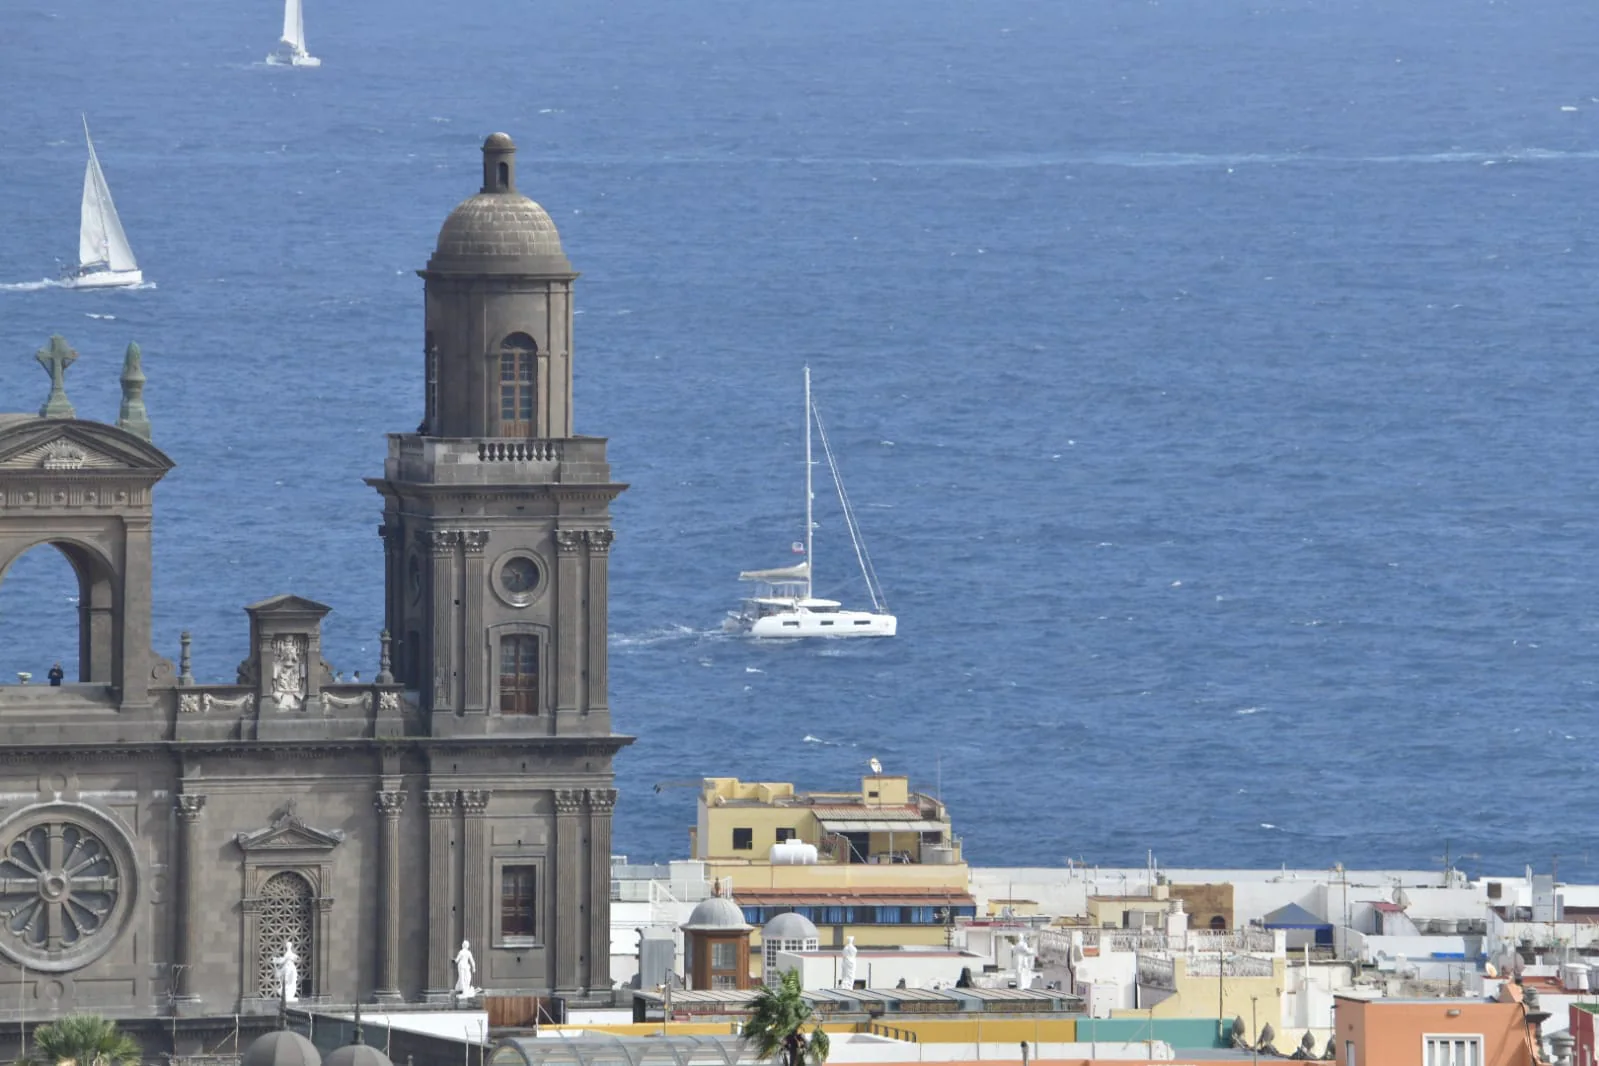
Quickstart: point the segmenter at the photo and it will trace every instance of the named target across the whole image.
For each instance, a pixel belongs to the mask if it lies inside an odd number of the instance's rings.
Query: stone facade
[[[80,662],[65,686],[0,686],[0,901],[12,935],[0,937],[0,987],[14,988],[29,1019],[87,1009],[130,1020],[179,1016],[199,1040],[212,1020],[277,1011],[271,958],[291,943],[298,954],[303,1002],[451,1002],[454,951],[471,940],[485,992],[609,1001],[609,867],[614,755],[631,739],[612,733],[605,677],[609,503],[625,486],[611,482],[603,440],[571,434],[571,270],[544,210],[514,191],[514,146],[501,134],[484,144],[484,189],[450,216],[426,271],[425,422],[417,432],[391,436],[383,476],[369,480],[383,498],[387,596],[383,659],[372,684],[342,684],[322,657],[319,626],[330,607],[288,594],[248,607],[251,647],[233,686],[194,685],[185,636],[179,667],[150,651],[152,489],[173,463],[151,443],[137,350],[130,350],[122,419],[114,426],[77,419],[65,397],[63,374],[73,353],[58,337],[39,356],[53,382],[41,415],[0,415],[0,573],[25,550],[49,543],[69,559],[81,582]]]

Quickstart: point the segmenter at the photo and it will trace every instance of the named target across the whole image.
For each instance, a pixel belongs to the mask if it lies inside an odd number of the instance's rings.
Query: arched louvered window
[[[534,435],[535,390],[537,345],[529,335],[519,332],[506,337],[500,348],[500,436],[525,437]]]

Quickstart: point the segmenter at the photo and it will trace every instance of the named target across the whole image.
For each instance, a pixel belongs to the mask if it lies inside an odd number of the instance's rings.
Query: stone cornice
[[[511,482],[477,485],[446,485],[387,478],[365,478],[366,483],[385,495],[401,499],[419,497],[448,501],[526,501],[531,495],[564,501],[610,502],[630,486],[624,483],[547,482],[519,483]]]
[[[397,754],[408,752],[446,751],[458,755],[550,754],[613,755],[634,742],[635,737],[613,734],[601,736],[552,737],[548,736],[477,736],[456,738],[404,737],[298,740],[201,740],[40,745],[14,745],[0,748],[0,765],[16,765],[50,760],[121,759],[178,759],[186,756],[207,755],[223,757],[276,756],[297,759],[356,753]]]

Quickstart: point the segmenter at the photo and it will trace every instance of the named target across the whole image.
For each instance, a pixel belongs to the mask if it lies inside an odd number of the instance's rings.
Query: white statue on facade
[[[460,949],[454,959],[457,975],[455,993],[458,998],[466,999],[477,995],[478,991],[472,984],[475,971],[475,959],[470,949],[469,940],[463,940]]]
[[[1019,934],[1012,951],[1012,958],[1015,986],[1019,990],[1030,989],[1035,976],[1033,966],[1035,954],[1028,942],[1025,934]]]
[[[280,996],[284,1003],[297,1002],[299,981],[298,957],[292,942],[285,940],[282,952],[270,960],[278,980]]]
[[[857,951],[855,944],[855,938],[852,934],[846,938],[846,943],[842,950],[842,957],[839,974],[839,986],[845,988],[853,988],[855,976]]]
[[[273,648],[274,658],[271,683],[272,696],[280,708],[287,710],[298,710],[306,697],[305,637],[288,635],[276,638]]]

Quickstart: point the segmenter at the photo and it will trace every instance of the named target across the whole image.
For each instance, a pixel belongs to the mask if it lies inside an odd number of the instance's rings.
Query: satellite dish
[[[875,775],[880,775],[882,772],[882,767],[879,761],[876,757],[872,757],[869,761],[870,768]]]
[[[1491,979],[1499,976],[1498,968],[1492,962],[1484,964],[1484,972],[1487,977]]]

